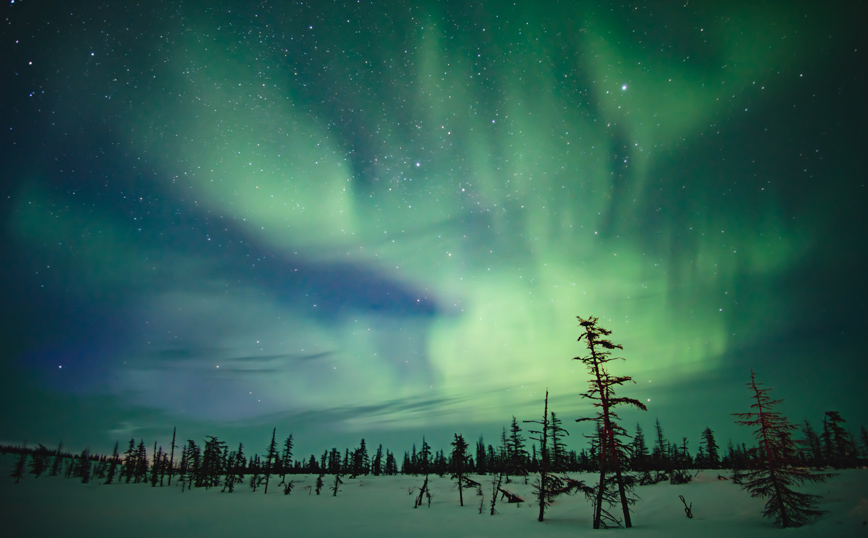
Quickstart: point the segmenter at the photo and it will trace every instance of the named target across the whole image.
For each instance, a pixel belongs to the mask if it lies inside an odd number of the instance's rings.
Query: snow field
[[[244,485],[231,494],[220,492],[220,488],[181,491],[179,487],[153,487],[141,484],[83,484],[71,479],[44,476],[35,479],[29,474],[18,484],[6,476],[0,482],[3,537],[104,537],[266,537],[273,536],[314,537],[510,538],[591,536],[611,532],[638,537],[673,537],[742,538],[784,536],[788,538],[810,536],[829,538],[868,536],[868,470],[844,470],[828,482],[799,489],[824,496],[820,508],[830,511],[815,524],[797,529],[779,530],[760,515],[764,500],[754,499],[733,482],[716,479],[718,471],[703,471],[689,484],[675,486],[665,483],[635,488],[641,499],[634,507],[632,529],[595,530],[591,529],[591,504],[581,495],[560,497],[547,511],[546,522],[537,522],[538,509],[532,494],[533,476],[526,485],[521,477],[501,487],[530,501],[517,505],[498,499],[496,517],[489,516],[492,477],[472,476],[483,485],[483,498],[473,489],[465,490],[465,506],[460,508],[456,482],[431,475],[429,485],[433,497],[431,506],[412,507],[425,477],[407,476],[345,478],[337,498],[328,489],[335,477],[326,474],[325,485],[319,497],[311,491],[317,477],[310,475],[287,475],[297,486],[287,497],[273,478],[267,496]],[[693,505],[693,519],[687,519],[679,494]],[[592,485],[596,475],[570,475]],[[0,458],[6,470],[11,468],[13,455]],[[481,497],[484,501],[483,514],[478,514]]]

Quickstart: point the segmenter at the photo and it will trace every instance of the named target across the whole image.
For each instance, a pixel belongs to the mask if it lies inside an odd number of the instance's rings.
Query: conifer
[[[590,353],[587,357],[575,357],[588,367],[591,378],[588,391],[581,395],[594,401],[594,406],[598,408],[596,416],[577,419],[577,422],[589,420],[594,421],[597,427],[600,450],[600,479],[595,494],[595,510],[593,524],[595,529],[605,526],[603,522],[603,506],[604,499],[607,503],[620,502],[623,514],[625,527],[632,527],[629,506],[635,500],[628,497],[628,491],[632,486],[634,478],[624,473],[623,463],[627,457],[626,448],[618,439],[627,434],[618,423],[618,417],[613,408],[626,404],[646,411],[646,406],[635,399],[615,396],[615,388],[633,379],[627,376],[613,376],[607,370],[605,364],[616,359],[610,356],[613,349],[623,349],[621,345],[612,343],[608,338],[612,331],[597,326],[598,318],[592,317],[585,319],[578,317],[583,332],[577,340],[584,339]],[[608,472],[614,472],[618,498],[608,492],[609,488],[607,477]]]
[[[460,506],[463,506],[463,490],[465,478],[465,472],[468,444],[461,435],[456,433],[452,444],[453,448],[452,453],[453,479],[457,479],[458,483]]]
[[[750,407],[756,411],[733,414],[739,418],[738,423],[752,427],[760,446],[755,450],[757,457],[750,468],[744,472],[742,487],[750,492],[751,496],[767,499],[762,517],[773,518],[777,526],[784,528],[801,526],[820,516],[825,511],[817,510],[815,506],[820,497],[795,491],[791,486],[806,483],[821,483],[833,475],[827,474],[813,474],[798,464],[796,443],[791,439],[791,432],[796,428],[774,409],[782,400],[771,400],[767,393],[771,390],[760,386],[751,369],[751,381],[747,384],[751,391],[754,402]]]

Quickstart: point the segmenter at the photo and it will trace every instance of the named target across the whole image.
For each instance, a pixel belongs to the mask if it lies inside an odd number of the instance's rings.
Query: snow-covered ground
[[[233,494],[201,489],[184,492],[175,487],[154,488],[140,484],[84,484],[70,479],[26,476],[18,485],[8,476],[13,456],[0,457],[5,475],[0,481],[0,505],[2,512],[0,535],[11,537],[96,537],[107,536],[127,538],[279,536],[455,538],[460,537],[573,537],[615,532],[638,537],[730,537],[743,538],[773,536],[868,537],[868,470],[845,470],[826,483],[799,490],[824,495],[821,508],[830,512],[812,525],[796,529],[779,530],[761,516],[762,503],[731,482],[716,479],[717,471],[701,471],[691,484],[676,486],[664,483],[636,488],[641,500],[634,506],[632,530],[592,530],[590,504],[580,495],[562,497],[548,509],[545,523],[537,522],[538,509],[532,498],[532,482],[514,481],[502,487],[531,501],[517,505],[498,500],[496,516],[490,516],[491,477],[473,477],[483,484],[484,498],[477,495],[475,490],[465,490],[465,507],[459,507],[457,485],[447,478],[431,477],[432,504],[413,509],[414,499],[424,478],[411,476],[346,478],[336,498],[327,489],[334,477],[326,476],[326,486],[319,497],[309,490],[316,478],[308,475],[291,476],[298,486],[286,497],[274,480],[267,496],[243,486]],[[679,494],[693,505],[693,519],[687,519]],[[571,475],[592,484],[592,475]],[[484,501],[483,514],[479,514],[480,499]]]

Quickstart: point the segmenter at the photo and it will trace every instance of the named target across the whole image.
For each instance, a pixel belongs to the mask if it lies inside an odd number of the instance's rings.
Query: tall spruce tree
[[[610,356],[614,349],[624,349],[621,345],[612,343],[607,337],[613,332],[597,325],[598,318],[592,317],[586,319],[576,316],[583,331],[577,341],[584,340],[590,354],[586,356],[574,358],[587,366],[590,376],[589,389],[581,395],[594,401],[594,405],[598,410],[595,416],[577,419],[577,422],[589,420],[594,422],[599,433],[600,455],[600,478],[595,494],[595,509],[593,527],[597,529],[606,525],[603,521],[603,501],[609,503],[620,502],[624,519],[624,527],[632,527],[629,504],[636,501],[627,495],[634,482],[633,476],[625,475],[624,462],[627,458],[625,446],[618,438],[626,435],[626,431],[618,423],[619,418],[615,412],[615,408],[624,405],[635,407],[641,410],[647,410],[646,405],[635,399],[616,396],[615,388],[633,379],[628,376],[613,376],[607,371],[606,364],[618,358]],[[617,499],[612,495],[606,494],[610,487],[607,473],[613,473],[615,477],[613,486],[617,488]]]
[[[282,481],[284,481],[286,473],[290,472],[292,467],[293,447],[293,436],[291,433],[285,440],[280,458],[281,464],[281,469]]]
[[[509,468],[508,474],[515,476],[527,476],[528,472],[527,467],[528,454],[525,448],[525,439],[521,432],[521,427],[519,426],[515,416],[513,416],[507,440],[507,464]]]
[[[704,456],[703,460],[704,468],[714,469],[718,468],[720,463],[719,448],[715,440],[713,432],[708,426],[702,433],[700,447]]]
[[[135,483],[146,482],[148,467],[148,462],[146,448],[142,438],[136,450],[136,456],[134,474],[133,478]]]
[[[24,476],[27,464],[27,456],[26,443],[20,450],[17,458],[10,475],[11,478],[15,478],[15,482],[17,485]]]
[[[666,472],[670,470],[671,466],[669,455],[670,450],[669,447],[670,445],[664,436],[662,427],[658,418],[655,422],[655,443],[651,456],[654,467],[656,470]]]
[[[484,440],[481,434],[476,444],[476,469],[477,473],[482,475],[487,474],[489,465],[486,452],[486,447],[484,443]]]
[[[462,435],[456,433],[452,444],[453,448],[452,453],[452,461],[453,473],[452,478],[457,480],[459,493],[460,506],[463,506],[463,491],[467,461],[467,453],[468,445]]]
[[[176,447],[175,440],[176,442],[176,427],[173,427],[173,435],[171,445],[171,451],[168,464],[168,472],[169,474],[168,485],[171,486],[171,484],[174,472],[174,450]]]
[[[752,412],[733,414],[739,418],[736,423],[752,427],[754,436],[760,442],[752,467],[745,471],[742,480],[743,488],[750,492],[751,496],[767,499],[762,517],[773,518],[776,525],[784,528],[801,526],[820,516],[824,512],[815,508],[819,496],[797,492],[791,488],[796,484],[825,482],[832,474],[813,474],[800,465],[797,455],[797,446],[790,434],[795,429],[775,408],[782,400],[770,400],[768,388],[760,388],[762,384],[756,381],[755,374],[751,369],[751,381],[747,384],[752,394]]]
[[[828,464],[835,468],[842,468],[855,467],[856,459],[856,455],[855,446],[849,434],[841,424],[846,422],[838,411],[826,411],[824,419],[824,440],[827,447],[826,451],[828,455]]]
[[[262,469],[265,484],[264,487],[264,494],[267,494],[270,476],[272,473],[272,467],[278,456],[276,441],[276,427],[273,431],[272,439],[267,449],[265,462]]]
[[[119,462],[119,453],[118,455],[119,445],[117,441],[114,446],[113,452],[110,460],[106,478],[105,484],[111,484],[114,480],[117,469]]]
[[[631,468],[635,471],[647,471],[648,465],[648,459],[649,455],[643,431],[640,425],[637,422],[636,431],[633,437],[632,446]]]
[[[378,476],[382,474],[383,470],[383,448],[381,443],[378,448],[372,461],[371,468],[371,472],[374,476]]]
[[[564,470],[567,462],[567,454],[566,445],[563,439],[570,434],[561,426],[562,422],[553,411],[550,414],[549,432],[550,458],[549,463],[551,472],[560,472]]]

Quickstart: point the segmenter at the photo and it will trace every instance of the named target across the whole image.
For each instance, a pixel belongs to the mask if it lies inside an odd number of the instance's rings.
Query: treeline
[[[293,459],[293,437],[291,433],[278,445],[274,437],[263,454],[246,455],[243,443],[232,449],[217,436],[207,436],[202,444],[190,439],[182,446],[173,445],[168,452],[156,444],[150,449],[143,440],[130,439],[124,452],[120,454],[118,443],[111,455],[95,454],[86,449],[77,454],[66,452],[60,443],[56,448],[0,445],[0,453],[17,454],[10,477],[19,480],[27,473],[37,478],[44,474],[89,481],[140,483],[155,486],[171,485],[174,479],[182,489],[222,487],[228,493],[244,482],[254,490],[267,484],[273,476],[279,476],[283,486],[287,474],[302,474],[356,476],[456,474],[457,467],[451,452],[433,449],[424,438],[403,454],[400,465],[394,453],[380,445],[370,453],[363,438],[355,448],[325,450],[320,456]],[[747,444],[719,446],[710,427],[700,433],[697,452],[691,453],[687,437],[676,443],[668,440],[658,419],[650,440],[638,423],[628,447],[624,468],[640,474],[640,482],[689,480],[689,469],[749,469],[763,453]],[[838,411],[825,412],[819,431],[806,419],[800,426],[801,437],[796,440],[798,461],[804,466],[814,468],[851,468],[868,464],[868,429],[861,427],[858,440],[844,427],[845,420]],[[460,462],[463,474],[523,476],[540,472],[543,458],[537,443],[527,443],[519,422],[514,416],[509,428],[504,428],[498,445],[486,444],[482,436],[478,438],[473,452]],[[548,472],[597,472],[600,468],[599,436],[590,437],[587,447],[577,452],[567,448],[561,419],[549,412],[546,453]]]

